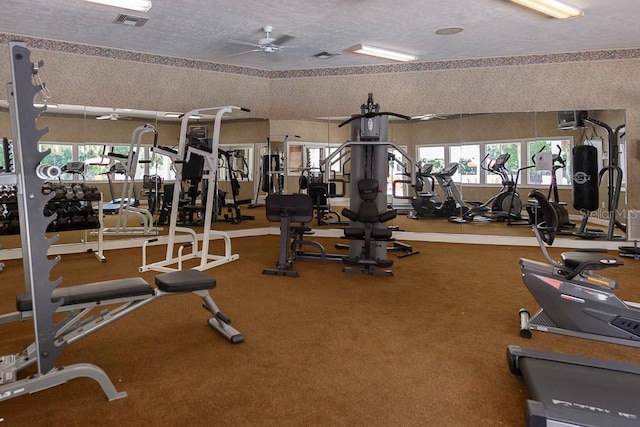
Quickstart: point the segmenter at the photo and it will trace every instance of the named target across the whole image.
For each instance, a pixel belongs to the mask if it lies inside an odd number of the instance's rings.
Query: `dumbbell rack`
[[[0,187],[5,185],[10,186],[14,186],[16,182],[16,175],[12,173],[6,172],[2,172],[4,173],[0,173]],[[5,265],[4,263],[0,262],[0,271],[4,270]],[[0,250],[4,249],[0,244]]]
[[[103,254],[103,235],[101,231],[100,220],[103,214],[102,209],[102,194],[94,187],[89,187],[84,184],[52,184],[48,181],[42,187],[42,191],[45,195],[51,193],[56,194],[55,198],[47,202],[44,213],[46,217],[56,214],[53,221],[47,226],[47,232],[76,231],[85,230],[81,241],[87,244],[89,234],[87,230],[98,229],[98,236],[96,256],[101,262],[107,261]],[[13,144],[4,137],[3,142],[6,168],[0,172],[0,235],[20,235],[20,225],[19,204],[17,196],[17,177],[13,167]],[[98,212],[93,208],[98,202]],[[75,186],[80,186],[77,192]]]

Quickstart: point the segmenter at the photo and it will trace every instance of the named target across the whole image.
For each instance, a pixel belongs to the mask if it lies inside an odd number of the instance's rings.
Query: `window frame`
[[[287,141],[286,152],[286,172],[287,176],[299,176],[306,170],[314,171],[315,170],[320,170],[320,165],[316,166],[308,166],[311,159],[309,159],[309,149],[318,149],[323,151],[319,159],[320,163],[336,150],[344,144],[337,143],[313,142],[293,141]],[[331,176],[340,176],[344,175],[344,162],[342,158],[331,165]],[[302,147],[299,155],[292,156],[292,148]],[[292,165],[294,158],[300,158],[300,162],[296,165]]]
[[[479,145],[480,150],[480,158],[484,159],[487,154],[489,145],[500,145],[519,144],[518,153],[518,168],[532,165],[531,160],[528,155],[528,147],[531,142],[542,141],[569,141],[569,147],[568,152],[570,153],[575,144],[574,136],[555,136],[553,137],[545,137],[499,140],[477,141],[471,141],[463,143],[447,143],[417,144],[415,148],[416,159],[422,160],[420,157],[422,148],[442,148],[444,151],[444,162],[443,166],[458,160],[452,159],[452,148],[471,145]],[[498,187],[502,186],[500,181],[491,182],[488,178],[489,174],[485,171],[481,171],[479,182],[475,183],[469,182],[462,183],[458,173],[455,183],[467,186],[494,186]],[[541,184],[530,182],[529,174],[521,172],[518,182],[518,186],[537,186]],[[558,188],[565,189],[571,189],[571,181],[565,184],[558,181]],[[569,174],[572,168],[570,154],[567,154],[567,169]],[[620,153],[620,160],[624,156]],[[513,170],[514,178],[516,170]]]

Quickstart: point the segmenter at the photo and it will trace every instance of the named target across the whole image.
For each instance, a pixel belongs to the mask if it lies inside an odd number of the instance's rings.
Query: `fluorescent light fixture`
[[[148,12],[152,6],[152,2],[149,0],[84,0],[86,1],[99,4],[110,6],[142,12]]]
[[[558,19],[566,19],[581,16],[584,14],[582,10],[557,0],[511,0],[511,1]]]
[[[353,52],[367,55],[377,57],[399,61],[412,61],[417,59],[417,56],[381,48],[365,45],[360,44],[351,49]]]
[[[169,112],[164,114],[164,116],[168,118],[182,118],[184,115],[184,113],[177,113]],[[189,116],[189,119],[200,119],[203,117],[200,115],[193,115]]]

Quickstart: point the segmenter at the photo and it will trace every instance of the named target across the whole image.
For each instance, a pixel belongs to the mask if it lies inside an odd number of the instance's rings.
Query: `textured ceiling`
[[[1,0],[0,32],[75,43],[269,70],[286,70],[385,64],[393,61],[375,59],[348,52],[348,48],[361,43],[400,50],[417,55],[420,61],[435,61],[634,48],[640,48],[640,0],[567,0],[585,11],[584,17],[561,21],[538,14],[506,0],[324,0],[305,1],[281,0],[153,0],[153,8],[147,13],[132,12],[77,0]],[[292,48],[273,53],[256,52],[239,54],[252,48],[231,41],[255,43],[264,36],[262,29],[265,25],[273,26],[272,37],[293,36],[285,43]],[[141,27],[113,23],[119,12],[150,19]],[[457,35],[435,35],[437,29],[460,26],[465,30]],[[323,51],[340,54],[328,59],[316,59],[312,55]]]

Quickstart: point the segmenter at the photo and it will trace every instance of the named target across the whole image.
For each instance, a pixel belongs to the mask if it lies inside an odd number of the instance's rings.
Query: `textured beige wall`
[[[102,107],[125,108],[183,112],[196,108],[232,105],[252,109],[252,117],[268,117],[270,106],[268,101],[269,85],[268,79],[232,74],[227,74],[105,58],[47,51],[32,49],[31,61],[44,60],[44,65],[39,74],[48,86],[52,94],[51,103],[86,105]],[[8,46],[2,46],[0,50],[0,75],[5,76],[5,81],[10,81]],[[237,117],[243,117],[241,113],[237,113]]]
[[[434,113],[516,112],[554,110],[627,108],[634,105],[635,97],[640,85],[631,77],[640,72],[640,61],[636,60],[604,61],[432,71],[428,72],[284,79],[272,81],[272,105],[271,118],[304,118],[320,116],[339,116],[357,113],[361,103],[366,102],[367,92],[372,92],[383,110],[405,114]]]

